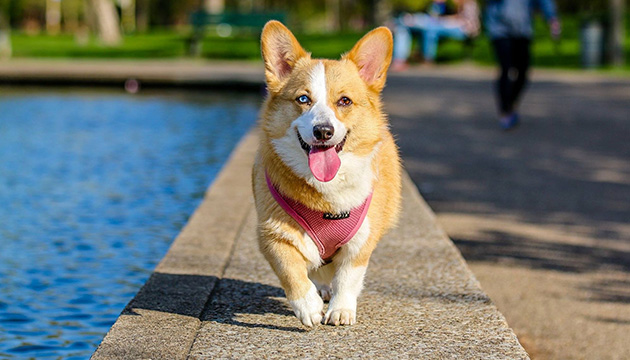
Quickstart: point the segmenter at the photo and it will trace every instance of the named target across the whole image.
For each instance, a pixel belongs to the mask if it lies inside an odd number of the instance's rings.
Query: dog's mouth
[[[307,154],[307,155],[311,152],[312,148],[316,148],[324,150],[332,147],[334,146],[323,145],[310,145],[303,140],[299,132],[299,131],[296,130],[297,136],[298,139],[301,147]],[[334,144],[335,151],[338,153],[342,151],[346,141],[349,131],[348,131],[342,140],[342,141],[335,145]]]
[[[298,130],[296,132],[301,147],[307,154],[309,167],[313,175],[318,181],[325,182],[331,181],[336,175],[341,165],[341,161],[338,155],[338,153],[342,151],[346,141],[347,136],[349,132],[347,132],[342,141],[335,145],[310,145],[303,140]]]

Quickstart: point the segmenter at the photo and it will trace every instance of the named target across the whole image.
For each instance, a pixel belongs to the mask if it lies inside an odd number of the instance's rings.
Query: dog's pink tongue
[[[311,171],[317,180],[324,182],[331,181],[336,175],[340,167],[341,162],[334,146],[330,147],[319,147],[313,146],[310,151],[308,157],[309,166]]]

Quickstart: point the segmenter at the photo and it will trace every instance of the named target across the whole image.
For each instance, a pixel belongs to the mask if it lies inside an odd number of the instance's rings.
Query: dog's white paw
[[[330,301],[332,297],[332,288],[328,285],[319,285],[318,288],[319,295],[320,295],[323,301]]]
[[[314,284],[306,295],[306,296],[300,299],[289,301],[297,318],[302,322],[302,324],[308,327],[312,327],[320,324],[323,316],[323,308],[324,304],[321,297],[318,294]]]
[[[330,309],[326,314],[324,319],[324,323],[330,325],[338,326],[339,325],[354,325],[356,322],[356,311],[351,309]]]

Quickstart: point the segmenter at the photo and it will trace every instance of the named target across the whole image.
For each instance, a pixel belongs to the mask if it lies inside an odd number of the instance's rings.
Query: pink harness
[[[305,205],[295,200],[282,195],[278,190],[271,182],[268,176],[266,176],[267,185],[273,197],[278,203],[308,234],[318,247],[320,256],[325,262],[329,262],[334,254],[340,247],[349,242],[356,233],[365,219],[372,197],[371,193],[361,205],[348,212],[339,214],[333,214],[312,210]]]

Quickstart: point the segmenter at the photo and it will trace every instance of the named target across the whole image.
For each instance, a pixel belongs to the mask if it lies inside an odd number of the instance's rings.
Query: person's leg
[[[397,20],[396,26],[394,30],[393,45],[393,60],[391,68],[394,71],[401,71],[407,69],[407,61],[409,57],[411,50],[412,40],[411,29]]]
[[[514,111],[514,109],[516,70],[514,66],[514,54],[512,50],[513,44],[513,39],[507,38],[503,39],[497,39],[493,41],[497,59],[500,65],[500,75],[496,86],[499,103],[500,116],[499,121],[500,126],[505,130],[509,130],[517,126],[519,122],[518,116]]]
[[[530,39],[524,38],[517,38],[513,40],[511,51],[512,51],[513,66],[516,72],[516,77],[513,82],[512,98],[510,99],[513,109],[516,108],[516,105],[528,81],[528,72],[530,64]]]
[[[437,54],[437,50],[439,38],[439,29],[434,27],[430,27],[423,30],[422,33],[422,49],[424,60],[427,62],[434,62]]]
[[[502,116],[508,115],[512,112],[511,99],[512,87],[510,79],[510,71],[512,60],[511,43],[510,39],[504,38],[494,39],[492,42],[495,51],[495,55],[500,68],[499,76],[496,82],[496,93],[500,112]]]
[[[413,33],[421,33],[424,28],[430,25],[433,20],[426,14],[406,14],[397,18],[395,22],[396,26],[394,32],[394,38],[393,61],[391,69],[394,71],[401,71],[407,69],[407,61],[411,53]]]
[[[393,56],[394,60],[406,61],[410,55],[411,45],[412,39],[410,29],[406,26],[401,24],[397,24],[394,33],[394,39]]]

